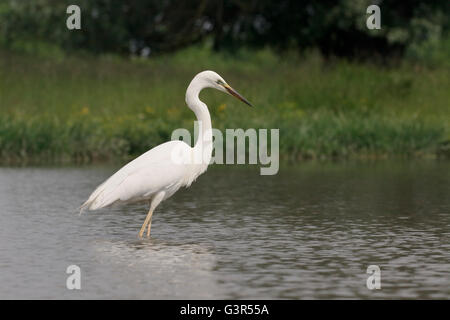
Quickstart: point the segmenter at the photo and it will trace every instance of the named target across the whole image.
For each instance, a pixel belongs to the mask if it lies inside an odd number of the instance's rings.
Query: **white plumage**
[[[190,176],[189,167],[180,165],[173,165],[170,158],[172,150],[176,146],[182,146],[187,151],[191,148],[185,143],[181,141],[171,141],[160,145],[150,150],[124,166],[96,189],[82,207],[90,210],[94,210],[108,206],[118,202],[126,203],[151,199],[152,195],[162,191],[166,192],[169,196],[181,187],[185,185],[186,177]]]
[[[99,186],[94,191],[80,209],[95,210],[119,203],[127,203],[147,200],[150,204],[150,209],[139,234],[141,238],[148,224],[147,236],[150,236],[151,218],[154,210],[159,203],[173,195],[181,187],[187,187],[201,174],[205,172],[210,161],[212,152],[212,131],[210,115],[207,107],[198,97],[201,90],[210,87],[231,94],[250,105],[250,103],[233,89],[216,73],[212,71],[205,71],[196,75],[189,85],[186,94],[186,102],[188,106],[195,114],[201,125],[198,140],[193,148],[181,141],[170,141],[157,146],[127,164]]]

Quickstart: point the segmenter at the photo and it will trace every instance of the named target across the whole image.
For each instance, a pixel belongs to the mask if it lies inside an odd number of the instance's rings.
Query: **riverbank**
[[[201,95],[210,109],[214,127],[223,130],[227,128],[280,128],[280,155],[283,159],[295,161],[306,159],[402,157],[428,157],[447,156],[450,137],[450,91],[449,66],[435,67],[421,67],[404,63],[394,67],[387,67],[342,61],[325,62],[319,55],[313,53],[303,56],[286,54],[281,57],[269,51],[243,51],[234,56],[216,53],[200,48],[190,48],[173,54],[149,59],[125,59],[113,56],[94,57],[90,56],[36,55],[0,52],[0,154],[2,163],[39,162],[56,162],[73,163],[100,162],[133,157],[160,143],[169,140],[173,129],[183,127],[193,131],[194,114],[185,106],[184,95],[188,83],[197,72],[206,69],[215,70],[254,104],[253,110],[221,93],[209,90]]]

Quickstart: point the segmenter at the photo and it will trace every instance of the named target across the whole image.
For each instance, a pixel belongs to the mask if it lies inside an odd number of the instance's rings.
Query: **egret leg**
[[[150,237],[150,233],[152,217],[154,209],[157,207],[164,198],[165,194],[163,191],[158,193],[152,198],[150,205],[150,208],[146,218],[143,224],[139,233],[139,237],[142,238],[145,231],[145,229],[148,225],[147,234],[148,239]]]
[[[146,227],[149,222],[151,220],[153,213],[153,209],[151,205],[150,208],[146,218],[141,228],[139,233],[139,237],[142,238]],[[147,236],[148,238],[149,236],[149,232]]]
[[[150,233],[152,221],[151,217],[150,220],[147,226],[147,238],[150,238]]]

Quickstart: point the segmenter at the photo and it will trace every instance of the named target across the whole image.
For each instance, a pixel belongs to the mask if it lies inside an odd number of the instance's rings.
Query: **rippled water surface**
[[[182,190],[158,207],[153,219],[152,239],[138,240],[137,234],[146,214],[147,206],[139,204],[105,209],[78,215],[76,209],[95,187],[111,174],[118,167],[48,168],[0,168],[0,298],[106,298],[194,299],[239,298],[251,299],[268,298],[280,299],[356,298],[450,298],[450,163],[433,161],[407,162],[381,162],[372,163],[307,164],[297,167],[282,167],[277,176],[260,176],[257,167],[212,167],[189,188]],[[66,285],[66,268],[73,263],[81,268],[81,290],[67,290]],[[366,287],[368,265],[378,265],[381,269],[381,290],[371,290]]]

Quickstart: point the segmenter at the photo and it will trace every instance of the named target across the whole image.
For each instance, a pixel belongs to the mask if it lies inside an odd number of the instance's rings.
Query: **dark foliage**
[[[439,41],[449,29],[450,1],[430,1],[416,0],[405,2],[390,0],[371,1],[329,0],[318,1],[308,0],[255,0],[249,1],[227,0],[151,0],[143,1],[101,0],[36,0],[32,1],[0,0],[0,40],[3,46],[13,47],[24,41],[41,41],[54,44],[66,50],[79,49],[96,53],[111,52],[123,54],[154,54],[172,51],[211,38],[213,49],[232,51],[241,46],[270,46],[280,50],[288,48],[301,50],[315,46],[326,56],[364,57],[399,55],[409,52],[417,55],[431,44]],[[68,32],[65,22],[68,16],[66,9],[69,4],[78,4],[82,13],[82,30]],[[371,4],[378,4],[381,9],[382,30],[368,30],[366,26],[366,8]]]

